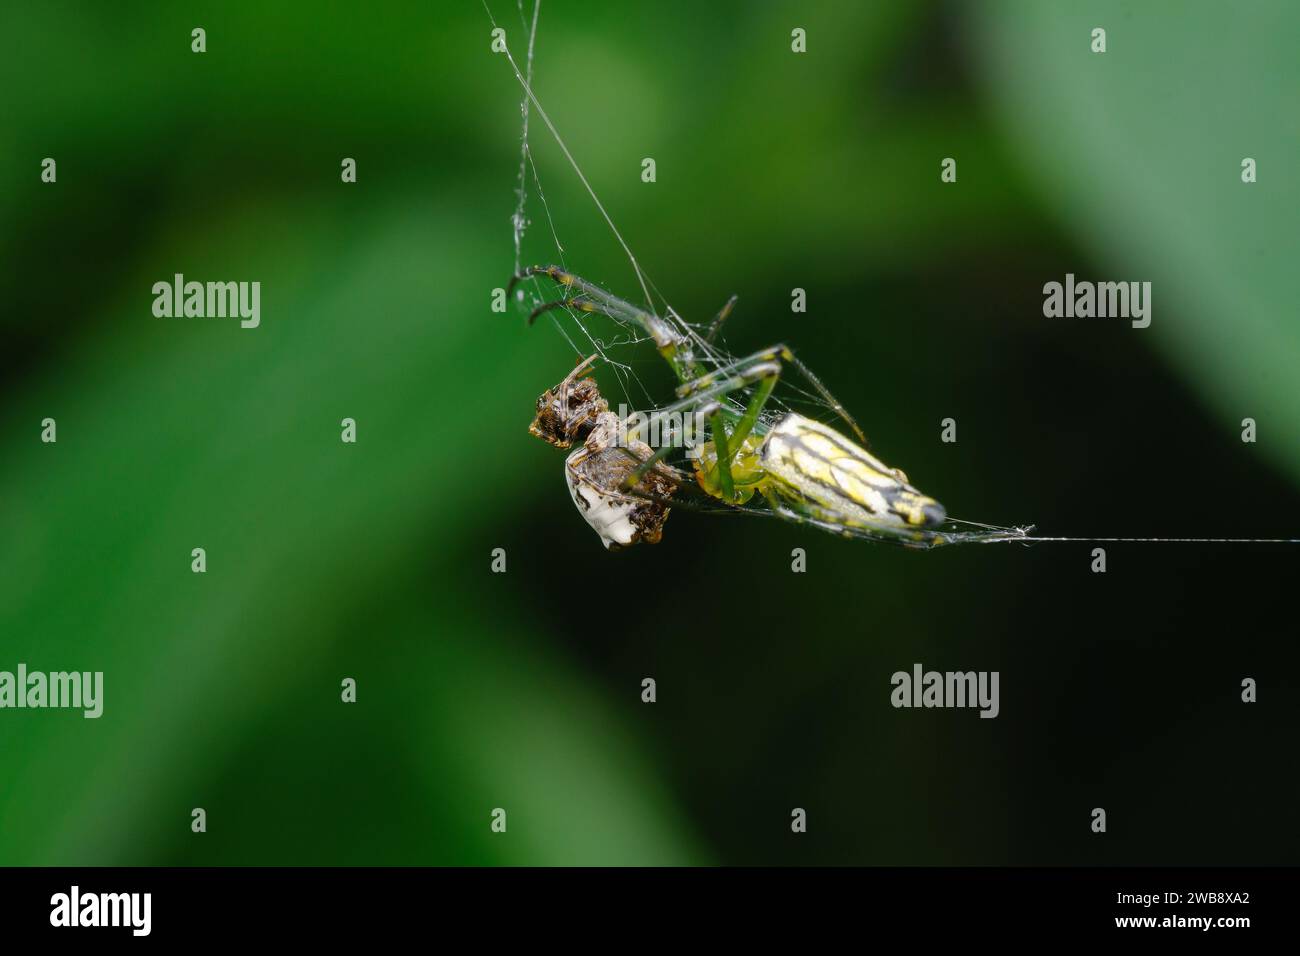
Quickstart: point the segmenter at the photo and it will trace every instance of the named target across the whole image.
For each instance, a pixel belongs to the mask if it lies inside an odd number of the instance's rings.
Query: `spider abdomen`
[[[943,523],[946,516],[941,504],[909,485],[900,471],[891,468],[826,424],[792,413],[781,419],[768,433],[758,454],[766,475],[780,484],[783,499],[805,500],[817,505],[820,517],[840,524],[861,526],[930,527]]]

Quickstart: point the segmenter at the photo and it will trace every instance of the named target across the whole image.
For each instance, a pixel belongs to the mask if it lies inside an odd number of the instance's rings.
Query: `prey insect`
[[[575,505],[609,549],[659,541],[672,505],[718,510],[764,513],[840,535],[927,548],[949,543],[1000,540],[1025,536],[1025,529],[993,528],[949,519],[941,503],[912,486],[905,473],[882,462],[865,448],[866,440],[856,422],[810,370],[784,345],[775,345],[742,359],[716,359],[710,368],[701,355],[716,356],[710,344],[736,301],[730,300],[703,336],[674,317],[665,318],[618,298],[598,286],[555,266],[532,266],[512,278],[506,293],[530,276],[546,275],[566,291],[564,297],[537,305],[527,320],[560,308],[600,314],[644,331],[679,378],[675,402],[651,412],[623,418],[611,411],[594,378],[586,374],[597,356],[588,357],[557,385],[540,395],[530,433],[562,449],[581,443],[566,459],[566,479]],[[787,366],[796,370],[854,434],[857,441],[826,424],[791,411],[773,412],[772,393]],[[646,441],[662,424],[688,418],[705,423],[706,439],[693,449],[691,472],[666,463],[676,444],[664,439],[656,449]]]

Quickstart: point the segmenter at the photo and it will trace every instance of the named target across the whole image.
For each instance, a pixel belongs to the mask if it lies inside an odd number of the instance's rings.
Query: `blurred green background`
[[[1106,575],[1091,574],[1089,545],[979,546],[923,554],[832,539],[778,523],[674,513],[661,545],[607,555],[567,500],[558,453],[525,434],[534,401],[575,359],[555,328],[490,312],[490,293],[510,276],[520,94],[479,3],[252,3],[7,5],[2,13],[5,147],[0,156],[0,669],[105,671],[105,713],[0,711],[0,864],[1295,863],[1295,578],[1298,550],[1286,547],[1112,545]],[[657,286],[686,317],[701,321],[739,292],[727,344],[737,354],[787,341],[856,415],[880,453],[960,516],[1065,535],[1300,535],[1300,336],[1295,295],[1298,7],[1287,3],[547,3],[538,30],[536,90]],[[568,265],[628,297],[636,283],[620,249],[536,119],[534,155]],[[891,709],[889,674],[919,661],[928,668],[1000,670],[1002,715]],[[1152,281],[1154,324],[1043,318],[1041,287],[1069,271],[1083,279]],[[178,272],[197,280],[260,280],[263,323],[153,318],[151,285]],[[535,203],[524,258],[554,259],[550,228]],[[668,395],[652,350],[618,355]],[[492,13],[521,50],[520,10],[495,0]],[[1104,838],[1088,832],[1094,806],[1111,815]],[[1260,681],[1260,703],[1239,702],[1244,676]],[[1108,29],[1108,53],[1088,52],[1092,27]],[[808,810],[809,833],[790,833],[791,807]],[[508,809],[508,833],[490,833],[491,808]],[[207,809],[208,833],[190,833],[190,808]],[[1258,160],[1259,183],[1240,183],[1243,156]],[[357,158],[358,183],[340,183],[341,158]],[[190,573],[191,548],[207,548],[208,573]],[[808,290],[809,312],[790,314],[793,287]],[[808,573],[790,573],[791,548],[807,549]],[[358,703],[339,702],[342,678],[358,680]],[[958,159],[958,183],[938,181],[945,156]],[[58,420],[58,444],[39,442],[44,417]],[[508,550],[508,573],[488,573],[495,547]],[[45,156],[58,160],[58,184],[39,182]],[[938,441],[944,417],[958,420],[958,443]],[[357,444],[339,442],[343,417],[357,419]],[[658,680],[658,703],[640,703],[644,676]],[[1257,419],[1259,442],[1240,442],[1242,418]],[[793,27],[807,30],[808,53],[790,53]],[[207,53],[189,51],[193,27],[207,30]],[[639,180],[645,156],[656,158],[657,183]]]

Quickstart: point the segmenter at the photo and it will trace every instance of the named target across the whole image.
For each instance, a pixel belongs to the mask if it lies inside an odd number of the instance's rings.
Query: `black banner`
[[[670,924],[740,938],[786,930],[820,934],[839,928],[863,940],[894,937],[1067,940],[1083,935],[1178,943],[1195,938],[1242,940],[1287,932],[1296,877],[1293,869],[665,869],[326,869],[221,868],[217,869],[48,868],[0,870],[1,912],[7,939],[75,937],[79,944],[148,938],[169,943],[288,939],[331,943],[385,939],[399,932],[452,939],[469,930],[495,939],[512,930],[533,934],[535,943],[600,924],[628,936],[660,936]]]

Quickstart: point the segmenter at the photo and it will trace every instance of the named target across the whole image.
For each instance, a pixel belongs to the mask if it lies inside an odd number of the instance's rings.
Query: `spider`
[[[858,425],[815,375],[782,344],[708,370],[701,364],[695,346],[707,350],[736,302],[733,295],[702,337],[671,314],[667,319],[638,307],[555,265],[528,267],[510,280],[507,296],[522,279],[544,274],[570,292],[565,298],[539,304],[528,316],[529,325],[544,312],[564,307],[607,316],[622,324],[633,323],[643,328],[678,377],[677,402],[657,410],[634,425],[611,412],[593,377],[582,377],[598,356],[585,358],[562,382],[540,395],[530,433],[562,449],[583,442],[566,460],[566,476],[574,503],[609,549],[659,541],[672,504],[698,507],[677,495],[691,485],[725,510],[756,511],[745,506],[757,493],[774,516],[844,536],[892,542],[923,548],[962,541],[984,541],[1023,536],[1023,529],[988,528],[975,532],[949,531],[944,506],[911,485],[904,471],[887,466],[863,447],[867,443]],[[853,430],[861,445],[826,424],[793,412],[775,415],[766,406],[786,365],[796,369]],[[668,440],[655,450],[644,441],[654,425],[685,413],[707,422],[709,437],[694,456],[693,475],[663,462],[675,446]]]

